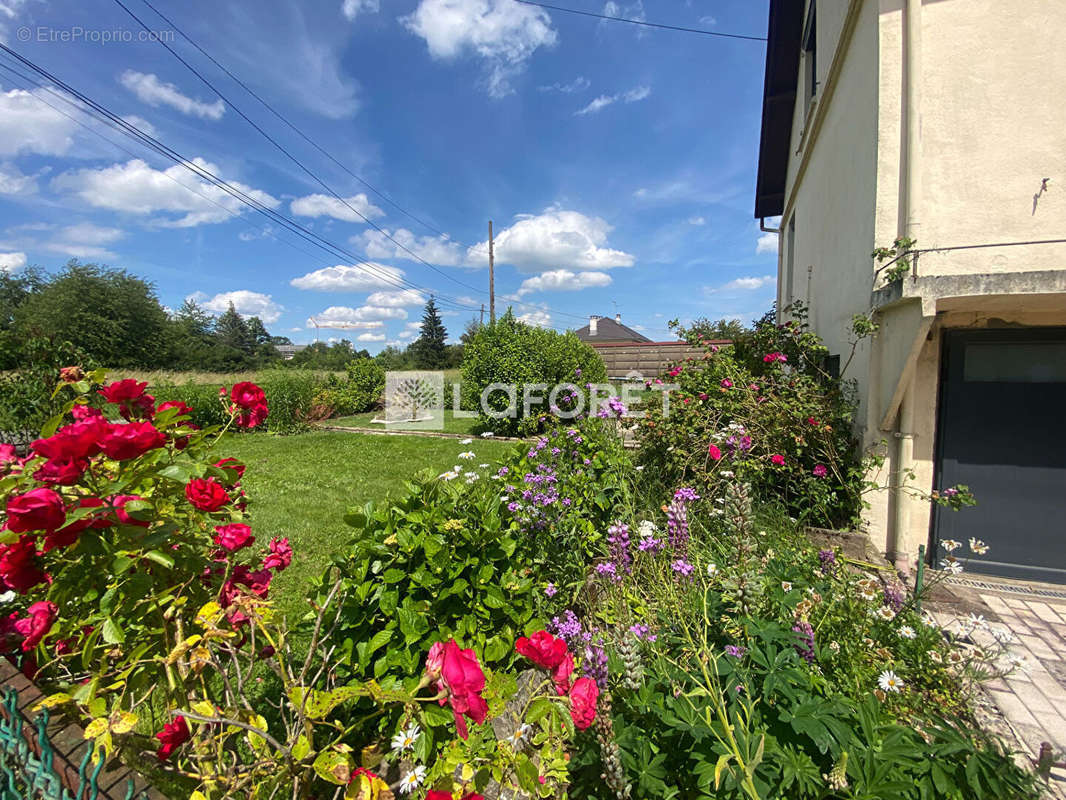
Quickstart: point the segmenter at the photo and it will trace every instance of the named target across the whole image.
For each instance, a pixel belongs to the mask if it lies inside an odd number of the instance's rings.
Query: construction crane
[[[371,326],[366,323],[323,320],[321,322],[310,316],[307,322],[315,328],[315,342],[319,342],[319,330],[321,326],[328,329],[341,329],[360,330],[369,329]]]

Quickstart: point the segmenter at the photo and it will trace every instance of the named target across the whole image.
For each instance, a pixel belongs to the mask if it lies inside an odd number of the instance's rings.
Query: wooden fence
[[[705,351],[699,347],[694,347],[682,341],[668,342],[622,343],[605,343],[592,345],[603,360],[610,378],[625,378],[631,373],[639,373],[644,378],[661,377],[671,363],[679,361],[689,357],[702,358]],[[730,343],[727,339],[713,344],[725,345]]]

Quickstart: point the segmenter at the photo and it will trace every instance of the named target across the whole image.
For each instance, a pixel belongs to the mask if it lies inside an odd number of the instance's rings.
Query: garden
[[[293,371],[221,387],[156,386],[70,365],[57,370],[41,403],[52,412],[36,440],[0,448],[2,645],[6,655],[46,690],[44,706],[81,724],[99,757],[124,760],[174,798],[322,798],[472,800],[483,798],[1038,798],[1041,786],[973,717],[972,687],[1010,668],[1009,643],[946,632],[921,606],[935,577],[917,591],[889,570],[808,538],[806,527],[852,529],[861,517],[871,464],[850,438],[853,403],[846,383],[824,372],[824,349],[802,325],[759,321],[737,345],[720,349],[683,330],[704,354],[673,366],[662,381],[676,385],[668,413],[656,402],[638,419],[617,398],[586,414],[588,384],[602,380],[603,366],[574,338],[530,329],[506,317],[476,333],[464,351],[464,393],[501,381],[571,385],[554,407],[502,424],[485,414],[467,439],[366,436],[312,430],[306,410],[325,400]],[[945,541],[937,576],[960,570],[987,546]],[[943,487],[927,499],[951,509],[975,502],[964,487]],[[354,393],[358,374],[331,390]],[[623,448],[622,431],[636,437],[637,449]]]

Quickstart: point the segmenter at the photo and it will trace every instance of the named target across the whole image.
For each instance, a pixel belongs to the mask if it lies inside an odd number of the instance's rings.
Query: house
[[[620,314],[616,314],[614,319],[590,314],[589,324],[575,332],[578,338],[593,345],[600,343],[636,343],[651,342],[649,338],[622,324]]]
[[[763,222],[779,216],[779,315],[797,300],[809,306],[810,325],[845,364],[853,351],[849,331],[853,315],[868,315],[880,328],[858,344],[845,376],[856,380],[861,402],[858,429],[864,446],[882,451],[886,462],[874,477],[889,488],[875,494],[865,522],[874,541],[902,568],[914,567],[919,545],[926,545],[933,564],[943,556],[940,541],[979,539],[991,546],[987,557],[972,559],[965,568],[1034,581],[1066,582],[1066,323],[1066,106],[1059,101],[1066,54],[1058,41],[1066,23],[1066,2],[1007,3],[985,0],[771,0],[755,213]],[[978,505],[956,512],[935,508],[909,490],[929,491],[968,484]],[[898,239],[916,240],[897,261],[872,259],[874,248],[890,247]]]
[[[273,345],[283,360],[291,360],[297,353],[301,352],[307,348],[307,345],[279,344]]]

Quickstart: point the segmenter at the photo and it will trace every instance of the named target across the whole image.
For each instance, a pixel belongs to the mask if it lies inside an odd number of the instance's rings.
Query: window
[[[810,0],[803,34],[802,45],[803,56],[802,61],[805,108],[809,108],[811,102],[817,94],[818,81],[817,76],[817,61],[816,57],[817,43],[816,8],[816,0]]]
[[[781,291],[782,310],[786,309],[792,304],[794,297],[794,287],[795,233],[795,211],[790,218],[787,229],[785,255],[784,273]]]

